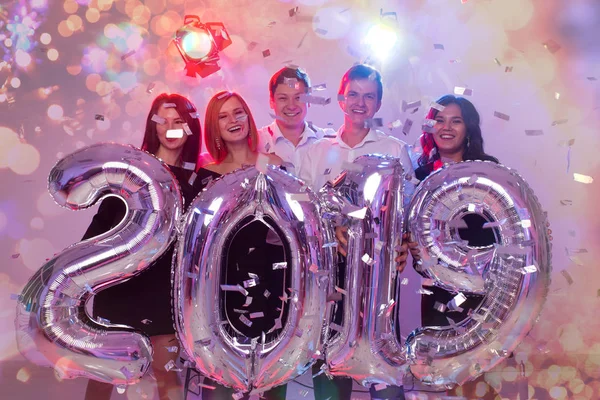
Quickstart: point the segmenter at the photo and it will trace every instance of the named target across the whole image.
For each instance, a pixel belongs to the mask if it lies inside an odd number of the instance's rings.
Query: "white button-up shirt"
[[[362,141],[353,147],[348,146],[342,139],[341,135],[343,130],[343,125],[338,131],[334,139],[325,139],[314,142],[303,154],[299,175],[313,190],[317,191],[328,181],[332,181],[343,171],[343,163],[351,163],[359,156],[370,154],[380,154],[399,158],[405,170],[405,175],[410,181],[414,177],[414,173],[410,157],[405,143],[394,137],[377,130],[371,129]],[[411,196],[414,190],[414,184],[408,184],[406,188],[406,195]]]
[[[289,140],[284,137],[275,120],[273,123],[260,129],[259,132],[258,151],[267,154],[274,154],[280,157],[283,161],[283,165],[289,173],[298,176],[299,168],[301,164],[303,156],[309,146],[321,139],[326,135],[333,136],[336,132],[332,129],[322,129],[311,124],[310,126],[305,122],[304,130],[297,147]]]

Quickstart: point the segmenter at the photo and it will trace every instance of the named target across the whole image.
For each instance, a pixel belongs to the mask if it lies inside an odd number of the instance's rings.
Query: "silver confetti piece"
[[[245,300],[245,304],[244,302],[243,307],[247,307],[252,303],[253,299],[253,297],[249,296],[247,296]]]
[[[161,117],[156,114],[154,114],[151,119],[154,122],[158,124],[163,124],[167,121],[165,119]]]
[[[420,107],[421,105],[421,101],[419,100],[408,103],[407,102],[403,100],[402,103],[402,112],[405,112],[410,109],[415,109]]]
[[[244,289],[241,285],[237,284],[239,285],[220,285],[221,290],[224,291],[232,291],[241,293],[245,296],[248,296],[248,291]]]
[[[252,326],[253,322],[249,320],[246,316],[242,314],[242,315],[239,316],[239,320],[247,326],[250,327]]]
[[[165,108],[176,108],[176,104],[174,103],[163,103],[162,107],[163,106]]]
[[[454,89],[454,93],[455,95],[464,96],[472,96],[473,92],[473,90],[469,88],[456,86]]]
[[[190,136],[193,135],[193,134],[188,124],[189,123],[183,123],[182,126],[184,131],[186,135]]]
[[[292,194],[289,196],[290,200],[296,201],[300,202],[301,201],[309,202],[310,200],[308,193],[295,193],[297,194]]]
[[[287,262],[277,262],[279,263],[274,263],[272,264],[272,268],[273,270],[286,269],[287,267]]]
[[[372,128],[382,127],[383,125],[383,119],[381,118],[370,118],[364,121],[364,127],[369,129]]]
[[[264,313],[262,312],[253,312],[255,313],[250,313],[249,318],[252,319],[260,318],[264,317]]]
[[[178,351],[178,346],[167,346],[165,347],[167,351],[167,352],[172,353],[177,353]]]
[[[243,281],[243,287],[245,288],[254,287],[257,285],[258,281],[257,279],[251,279]]]
[[[314,96],[306,94],[302,94],[298,97],[300,97],[299,101],[305,103],[321,105],[327,105],[331,103],[331,98],[327,98],[318,96]]]
[[[183,163],[183,168],[187,170],[195,171],[196,167],[196,163],[186,162]]]
[[[366,252],[361,258],[361,260],[367,264],[367,265],[372,266],[376,264],[375,260],[373,260]]]
[[[434,44],[433,47],[434,45],[434,49],[439,50],[444,50],[444,45],[442,44]]]
[[[541,130],[525,130],[525,134],[528,136],[539,136],[543,135],[543,131]]]
[[[430,104],[430,108],[435,109],[441,112],[441,110],[442,112],[445,108],[446,107],[436,102],[431,102]]]
[[[496,111],[494,111],[494,116],[503,120],[508,121],[510,120],[510,116],[506,114]]]
[[[137,52],[134,50],[132,50],[130,51],[125,54],[121,56],[121,60],[123,61],[135,54]]]
[[[184,134],[184,130],[182,129],[168,129],[166,133],[166,138],[182,138]]]
[[[178,368],[177,368],[175,363],[174,360],[169,360],[169,362],[164,365],[164,367],[167,372],[172,371],[179,372],[182,370]]]
[[[413,122],[411,119],[407,118],[404,123],[404,125],[402,131],[404,135],[408,135],[409,134],[413,124]]]

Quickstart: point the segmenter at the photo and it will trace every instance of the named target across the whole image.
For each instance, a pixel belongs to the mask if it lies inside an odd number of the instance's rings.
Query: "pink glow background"
[[[16,305],[9,295],[20,292],[27,279],[51,256],[80,238],[96,209],[75,213],[57,207],[46,192],[47,175],[56,160],[71,151],[103,140],[140,145],[145,116],[154,96],[166,90],[190,96],[203,115],[208,98],[223,87],[241,92],[250,104],[258,125],[270,123],[267,82],[272,73],[289,62],[304,67],[315,84],[327,83],[327,95],[334,97],[342,73],[357,60],[348,50],[367,52],[360,42],[369,26],[378,21],[380,10],[397,12],[401,35],[395,51],[380,66],[385,82],[383,106],[378,116],[389,122],[411,118],[415,125],[406,137],[399,128],[390,133],[411,144],[417,142],[424,107],[413,114],[402,112],[401,103],[419,100],[425,105],[458,86],[473,89],[472,99],[482,115],[486,151],[520,172],[533,188],[547,212],[553,232],[553,281],[545,310],[532,333],[517,350],[516,359],[525,363],[527,377],[519,379],[514,359],[486,375],[499,398],[516,399],[518,381],[525,379],[532,399],[600,399],[600,323],[596,315],[600,295],[597,262],[600,238],[598,173],[599,169],[600,45],[600,5],[592,0],[416,0],[394,1],[346,0],[331,1],[195,0],[77,0],[5,0],[0,7],[0,255],[2,261],[0,275],[0,382],[5,398],[82,398],[85,380],[58,382],[50,371],[27,363],[17,351],[13,323]],[[203,80],[184,77],[182,62],[170,41],[186,14],[198,14],[203,21],[223,21],[235,43],[223,53],[221,72]],[[402,296],[403,330],[405,334],[419,325],[418,275],[408,270],[409,284]],[[320,126],[338,127],[343,118],[336,103],[311,107],[308,119]],[[124,394],[130,400],[152,395],[152,384],[148,380]],[[299,386],[289,385],[288,398],[312,398]],[[597,179],[589,185],[574,181],[573,172]],[[410,399],[435,399],[440,395],[411,392]],[[524,130],[543,129],[542,136],[527,136]],[[551,39],[561,47],[558,51],[542,46]],[[511,116],[509,121],[493,117],[495,110]],[[298,17],[289,17],[289,9],[299,6]],[[434,50],[435,43],[444,44],[444,50]],[[104,121],[96,121],[95,114],[104,115]],[[482,395],[487,389],[484,384],[476,395]],[[124,60],[120,59],[134,49],[135,53]],[[253,50],[246,50],[251,42],[257,43]],[[261,56],[269,48],[271,57]],[[152,95],[146,91],[153,84]]]

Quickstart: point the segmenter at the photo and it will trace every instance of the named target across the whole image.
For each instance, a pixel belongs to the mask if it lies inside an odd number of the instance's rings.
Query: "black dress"
[[[174,246],[174,242],[164,254],[143,272],[127,281],[108,288],[95,295],[93,302],[93,318],[101,317],[115,324],[125,324],[144,331],[147,335],[152,336],[171,334],[175,332],[172,315],[171,298],[171,269]],[[114,197],[109,197],[102,202],[83,238],[87,239],[104,233],[119,224],[125,215],[126,209],[124,204],[121,200]],[[179,167],[169,166],[179,183],[184,201],[184,211],[195,197],[217,174],[210,171],[201,169],[191,185],[189,182],[193,172]]]
[[[445,305],[457,295],[435,286],[427,287],[423,288],[434,293],[427,295],[422,295],[421,308],[422,326],[450,326],[449,318],[458,323],[467,318],[470,310],[473,310],[479,306],[485,296],[479,295],[465,295],[466,299],[460,306],[463,310],[462,312],[456,311],[451,311],[441,312],[435,306],[437,302]],[[496,242],[495,234],[493,229],[482,229],[484,223],[489,222],[484,218],[477,214],[468,214],[462,217],[468,228],[462,228],[458,229],[459,235],[463,241],[467,239],[469,246],[487,246]],[[433,171],[433,162],[419,167],[415,171],[415,176],[422,181]],[[499,162],[494,157],[488,156],[484,160]]]

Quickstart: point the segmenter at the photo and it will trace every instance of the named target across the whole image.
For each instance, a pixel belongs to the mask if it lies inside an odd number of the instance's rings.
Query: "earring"
[[[467,148],[469,148],[470,144],[470,137],[467,137],[466,149]]]
[[[221,143],[220,138],[216,138],[215,141],[215,143],[218,151],[219,150],[220,152],[221,148]]]

